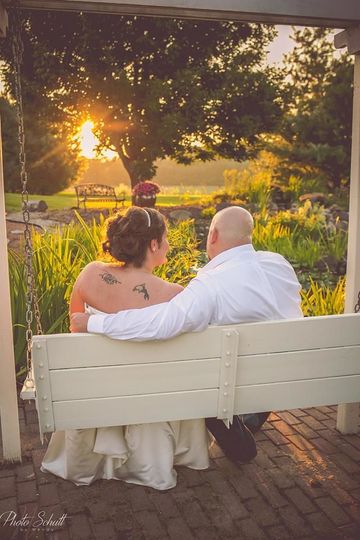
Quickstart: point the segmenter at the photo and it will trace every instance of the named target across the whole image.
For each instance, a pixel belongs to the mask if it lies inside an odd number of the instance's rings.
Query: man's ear
[[[210,244],[213,244],[217,242],[218,238],[218,231],[215,226],[210,232]]]

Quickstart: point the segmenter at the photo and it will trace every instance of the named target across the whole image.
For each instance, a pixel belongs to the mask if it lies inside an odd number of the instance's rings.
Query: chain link
[[[21,80],[21,66],[23,58],[23,44],[21,36],[21,27],[22,25],[19,10],[18,0],[13,0],[11,12],[11,25],[12,49],[14,65],[14,90],[15,92],[18,129],[19,155],[22,204],[22,209],[23,219],[25,226],[24,232],[25,250],[25,269],[26,295],[26,313],[25,317],[27,326],[25,334],[27,345],[26,353],[27,373],[27,380],[30,384],[33,383],[31,376],[32,342],[33,333],[32,329],[32,325],[34,314],[36,323],[37,333],[42,334],[41,320],[33,266],[33,253],[30,223],[29,200],[27,186],[28,180],[26,166],[25,141],[24,121],[22,95]]]
[[[356,305],[355,303],[354,312],[356,313],[360,313],[360,292],[359,290],[358,297]]]

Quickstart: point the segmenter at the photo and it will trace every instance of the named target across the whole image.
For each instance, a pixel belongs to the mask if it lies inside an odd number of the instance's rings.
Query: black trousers
[[[256,443],[252,433],[246,426],[239,415],[234,415],[232,424],[228,430],[223,421],[216,418],[209,418],[205,419],[206,427],[212,434],[220,447],[228,458],[236,462],[247,462],[254,458],[257,454]]]
[[[242,415],[242,419],[244,423],[253,434],[259,431],[264,423],[266,422],[271,413],[271,412],[267,411],[269,412],[262,412]]]

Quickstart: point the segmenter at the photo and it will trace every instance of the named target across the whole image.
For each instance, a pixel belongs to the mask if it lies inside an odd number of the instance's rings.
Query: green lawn
[[[47,204],[50,210],[71,208],[77,206],[77,201],[76,196],[67,190],[53,195],[30,195],[29,200],[44,200]],[[157,205],[174,206],[186,203],[196,203],[204,196],[200,194],[183,196],[184,195],[176,194],[173,195],[169,194],[160,194],[157,198]],[[7,193],[5,195],[5,203],[7,212],[17,212],[21,210],[21,194]],[[112,208],[115,204],[112,202],[92,202],[87,204],[87,208]],[[128,196],[125,205],[130,206],[130,197]]]
[[[48,206],[50,210],[56,209],[60,209],[69,208],[76,205],[76,196],[69,193],[61,192],[55,195],[29,195],[29,200],[44,200]],[[21,195],[13,193],[5,193],[5,204],[7,212],[17,212],[21,210]]]

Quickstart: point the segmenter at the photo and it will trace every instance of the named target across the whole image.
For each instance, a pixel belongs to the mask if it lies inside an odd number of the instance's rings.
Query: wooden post
[[[360,42],[358,45],[358,51],[355,55],[354,78],[353,114],[352,133],[352,146],[351,169],[350,194],[349,225],[348,252],[347,258],[346,287],[345,312],[349,313],[354,312],[354,307],[358,300],[358,295],[360,291]],[[337,429],[343,434],[357,433],[359,428],[359,403],[351,404],[339,404],[338,408],[337,423]]]
[[[5,197],[3,171],[2,150],[1,125],[0,123],[0,289],[1,307],[2,311],[0,319],[0,341],[1,345],[0,368],[0,412],[3,453],[4,460],[9,461],[21,461],[21,451],[20,436],[16,382],[15,361],[14,357],[10,294],[6,228],[5,211]]]

